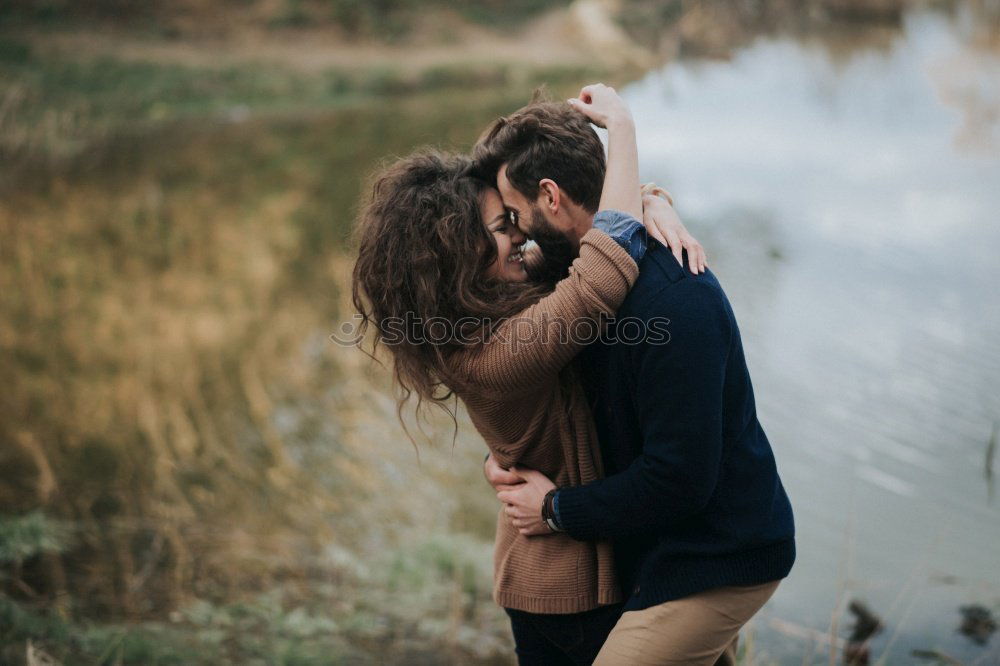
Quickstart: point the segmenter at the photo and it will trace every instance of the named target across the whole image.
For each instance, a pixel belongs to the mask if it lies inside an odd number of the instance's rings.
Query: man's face
[[[546,277],[557,279],[562,276],[576,255],[576,247],[570,236],[558,227],[558,221],[536,202],[532,201],[512,185],[506,176],[506,163],[498,171],[497,184],[505,207],[514,213],[518,228],[541,248],[545,262],[543,273]]]
[[[536,226],[546,226],[547,221],[544,217],[544,212],[532,201],[514,187],[507,177],[507,164],[505,163],[499,168],[497,176],[497,186],[505,207],[514,212],[520,230],[533,239]]]

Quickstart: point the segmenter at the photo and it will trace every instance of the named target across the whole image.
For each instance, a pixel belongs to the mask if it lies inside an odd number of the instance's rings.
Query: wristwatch
[[[555,512],[553,506],[555,494],[558,489],[554,488],[547,493],[543,499],[542,512],[542,518],[552,532],[560,532],[564,531],[557,524],[555,518]]]

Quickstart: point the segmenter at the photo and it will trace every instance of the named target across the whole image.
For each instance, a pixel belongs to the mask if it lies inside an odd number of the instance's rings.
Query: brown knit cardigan
[[[568,277],[559,282],[551,294],[499,325],[491,339],[478,346],[463,349],[452,356],[450,366],[460,381],[453,387],[466,406],[472,420],[496,459],[505,468],[514,464],[538,470],[553,480],[557,486],[586,484],[603,474],[597,435],[581,382],[571,361],[585,343],[568,337],[568,326],[580,320],[595,321],[603,314],[613,316],[637,277],[638,268],[626,251],[604,233],[592,228],[581,239],[579,256],[573,263]],[[522,537],[500,509],[497,522],[494,558],[494,600],[503,607],[538,613],[561,614],[581,612],[622,599],[614,573],[611,546],[605,542],[579,542],[564,534]]]

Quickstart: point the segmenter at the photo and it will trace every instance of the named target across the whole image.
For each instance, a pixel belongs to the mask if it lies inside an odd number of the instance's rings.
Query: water
[[[1000,54],[973,45],[971,19],[919,12],[906,15],[899,34],[846,48],[835,40],[760,39],[725,62],[681,61],[654,72],[624,90],[637,120],[642,176],[667,186],[692,230],[703,239],[740,320],[763,423],[771,439],[796,515],[799,551],[797,567],[753,626],[761,659],[800,664],[810,651],[825,662],[832,616],[840,617],[839,636],[849,635],[846,601],[863,598],[887,625],[872,644],[872,656],[886,655],[889,663],[908,663],[912,649],[935,649],[966,662],[1000,663],[1000,639],[983,649],[957,632],[960,605],[974,603],[1000,608],[1000,507],[984,468],[992,424],[1000,419],[1000,261],[1000,231],[995,218],[1000,201]]]

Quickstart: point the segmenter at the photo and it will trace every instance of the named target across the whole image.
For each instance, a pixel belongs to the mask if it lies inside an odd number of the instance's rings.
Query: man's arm
[[[716,286],[688,278],[663,291],[653,310],[670,315],[670,341],[663,345],[644,343],[631,350],[631,365],[636,375],[635,404],[643,439],[642,453],[625,471],[581,487],[561,489],[558,494],[559,525],[577,539],[620,538],[687,518],[705,507],[714,492],[723,448],[722,413],[726,365],[733,333],[725,302]]]
[[[635,404],[643,439],[643,451],[624,472],[583,486],[560,488],[555,497],[558,526],[579,540],[615,539],[656,528],[685,518],[704,508],[714,492],[722,451],[722,410],[726,364],[732,340],[733,329],[723,297],[718,288],[701,280],[685,279],[662,291],[648,310],[669,317],[670,340],[665,344],[642,343],[630,350],[636,385]],[[519,488],[498,493],[498,498],[509,505],[507,515],[521,525],[525,534],[544,534],[550,530],[532,517],[540,514],[546,485],[537,479]]]

